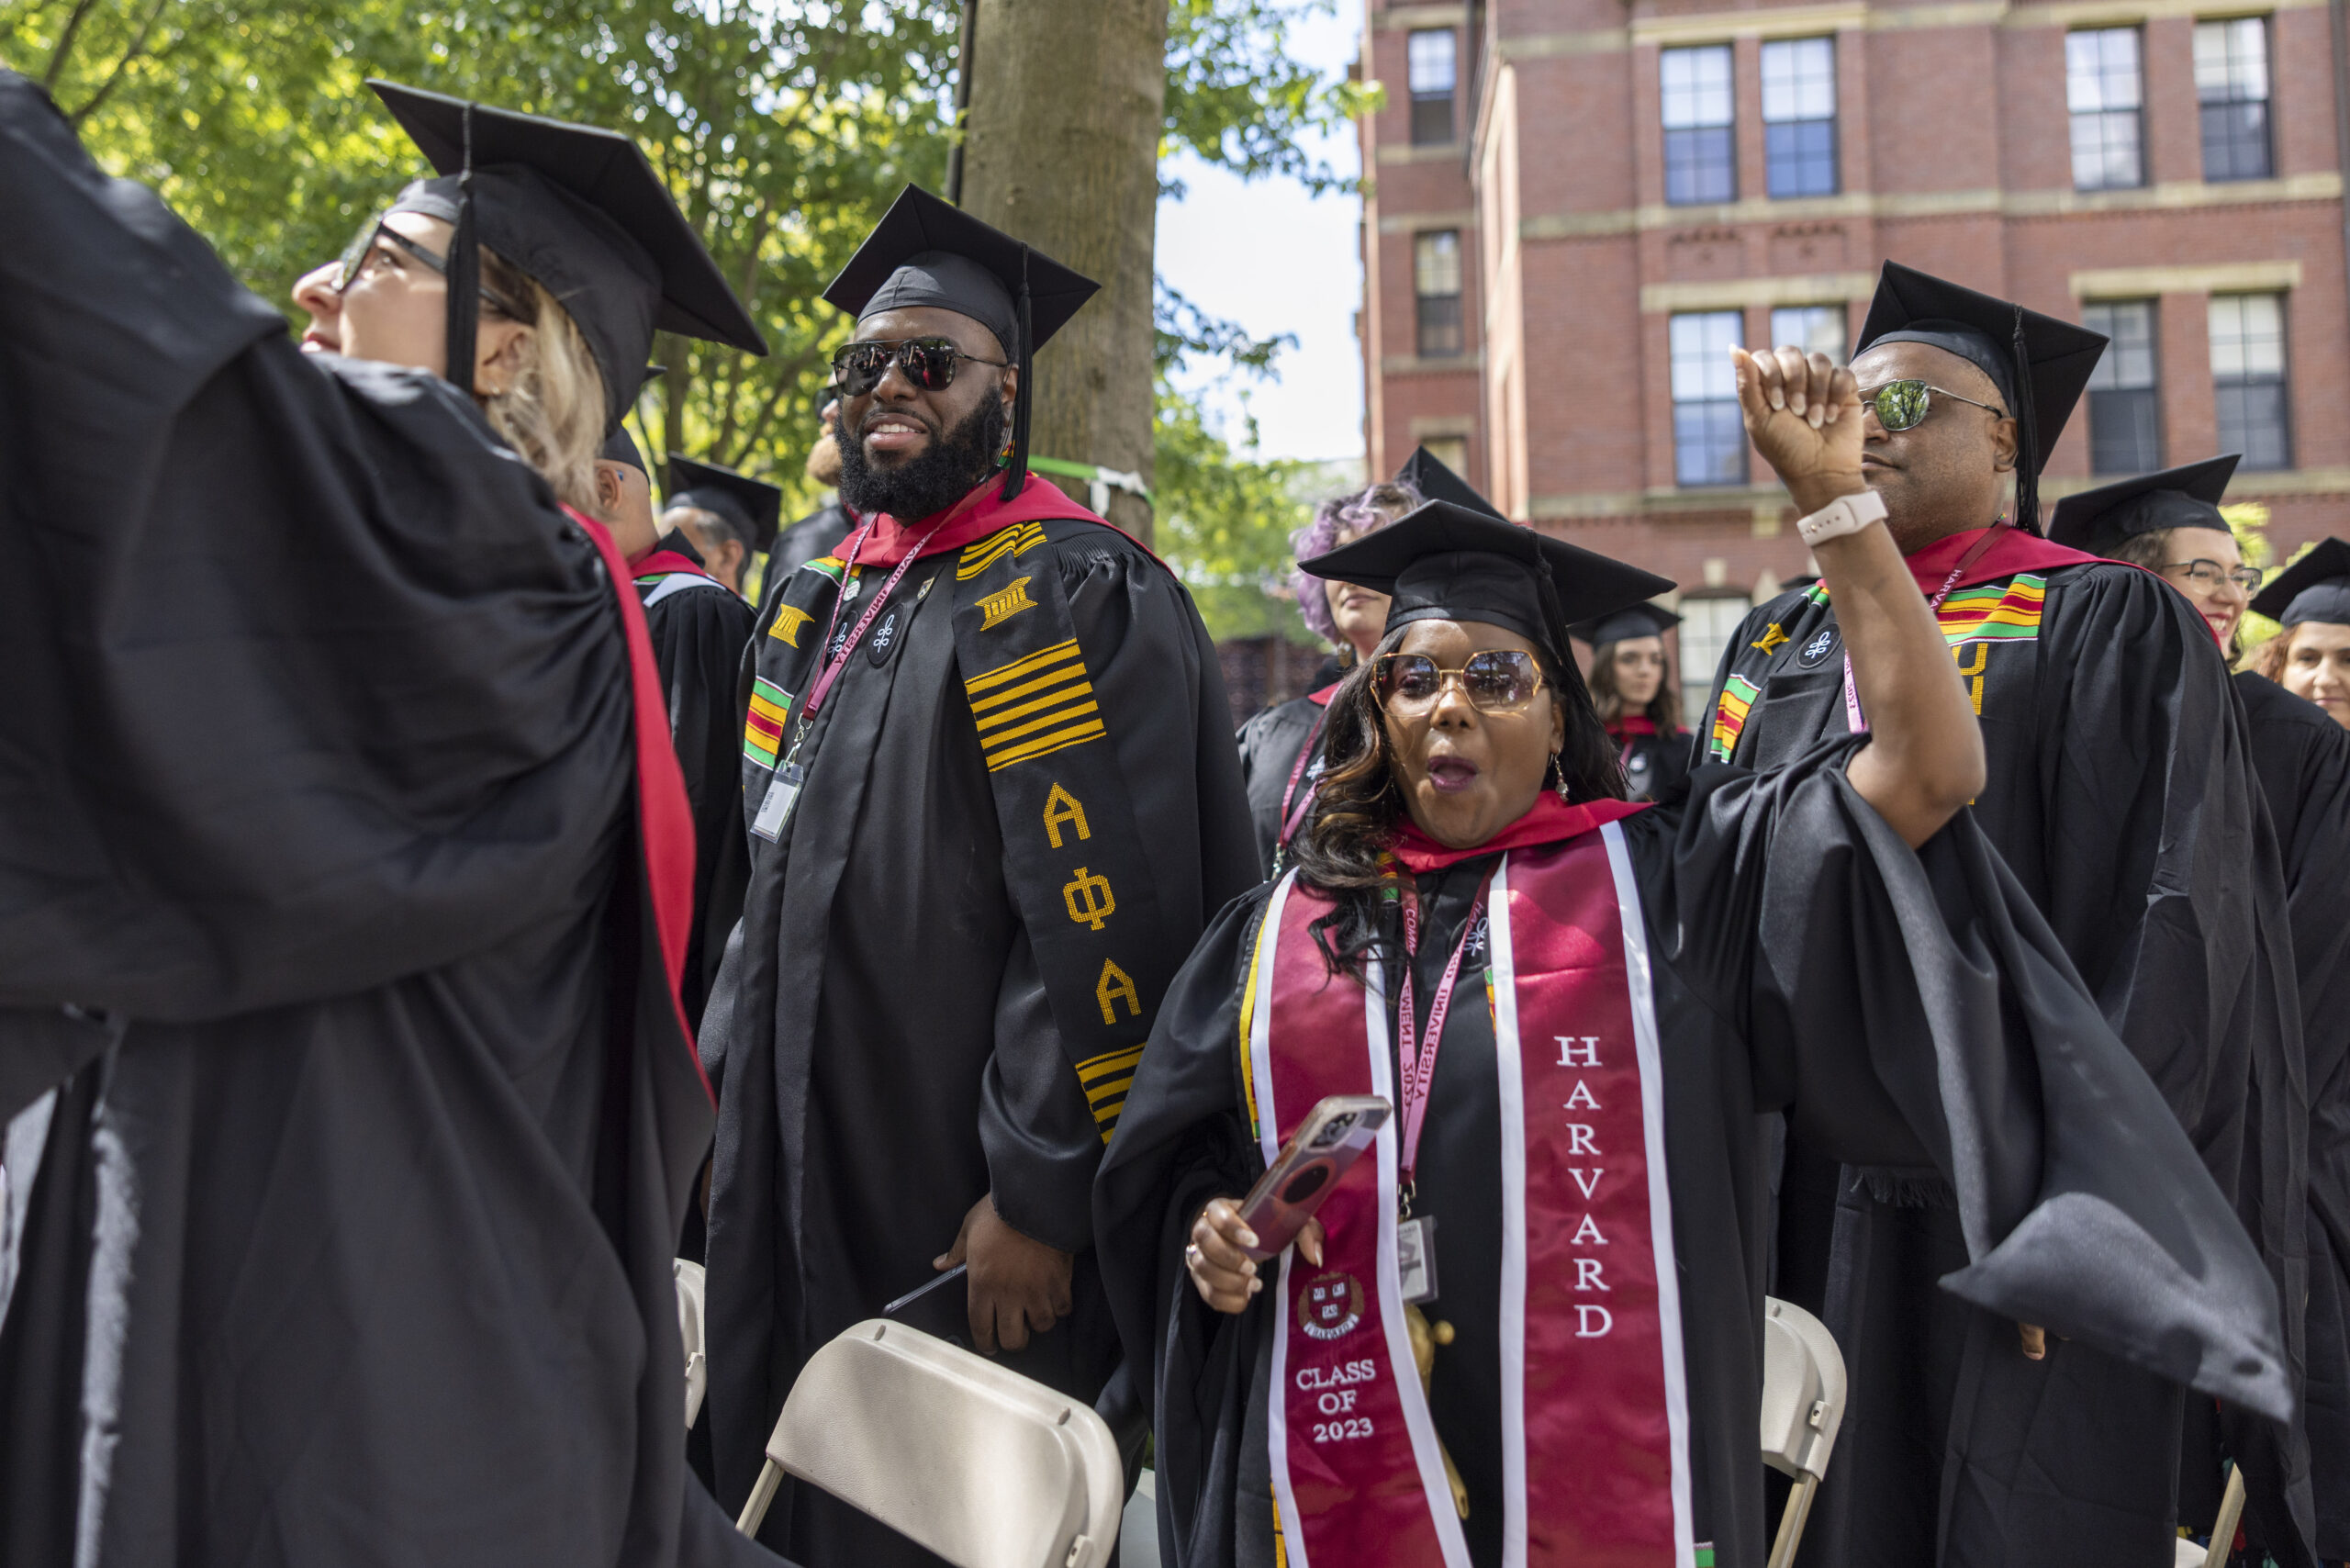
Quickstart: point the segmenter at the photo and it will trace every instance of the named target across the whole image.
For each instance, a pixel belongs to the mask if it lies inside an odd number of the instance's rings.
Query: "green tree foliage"
[[[45,84],[103,164],[156,187],[257,292],[285,306],[296,277],[333,256],[407,179],[429,171],[363,84],[376,75],[630,132],[643,147],[766,331],[773,351],[765,361],[663,336],[655,350],[666,373],[647,389],[636,413],[651,448],[677,447],[770,477],[805,499],[800,464],[813,438],[830,354],[848,328],[819,294],[904,182],[943,183],[960,0],[0,0],[0,62]],[[1330,0],[1170,0],[1167,146],[1253,175],[1296,177],[1319,189],[1343,183],[1304,153],[1300,139],[1344,118],[1351,92],[1289,62],[1287,26]],[[1162,386],[1161,456],[1189,475],[1168,493],[1227,534],[1244,506],[1270,505],[1274,470],[1224,442]],[[1263,371],[1275,351],[1175,302],[1188,353]],[[1259,526],[1285,535],[1291,510],[1276,509]]]

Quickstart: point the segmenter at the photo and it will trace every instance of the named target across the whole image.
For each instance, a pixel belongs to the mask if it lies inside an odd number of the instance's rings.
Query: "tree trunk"
[[[971,95],[962,192],[964,208],[1102,284],[1102,292],[1036,355],[1031,451],[1037,454],[1139,474],[1147,486],[1153,475],[1153,273],[1158,150],[1164,118],[1167,0],[979,0],[970,56]],[[1138,498],[1113,490],[1109,519],[1147,540],[1150,512]],[[1081,481],[1058,480],[1083,500]]]

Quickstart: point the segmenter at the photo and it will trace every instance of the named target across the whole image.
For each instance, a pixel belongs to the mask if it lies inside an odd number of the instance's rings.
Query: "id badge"
[[[1408,1306],[1437,1299],[1438,1290],[1434,1245],[1437,1220],[1431,1214],[1399,1222],[1396,1230],[1399,1282],[1402,1302]]]
[[[753,833],[771,842],[778,840],[804,783],[806,771],[802,765],[789,762],[772,778],[752,825]]]

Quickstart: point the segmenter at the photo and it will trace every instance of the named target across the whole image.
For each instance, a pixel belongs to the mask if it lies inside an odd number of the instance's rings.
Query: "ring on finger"
[[[1185,1257],[1188,1264],[1195,1269],[1204,1266],[1204,1259],[1203,1251],[1199,1244],[1195,1242],[1186,1245]]]

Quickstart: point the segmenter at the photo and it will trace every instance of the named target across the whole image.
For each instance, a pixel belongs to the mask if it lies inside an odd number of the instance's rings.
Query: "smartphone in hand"
[[[1238,1215],[1258,1238],[1259,1246],[1247,1251],[1260,1262],[1287,1248],[1352,1164],[1373,1148],[1376,1136],[1392,1115],[1392,1104],[1380,1095],[1326,1096],[1313,1107],[1272,1163],[1242,1201]]]

